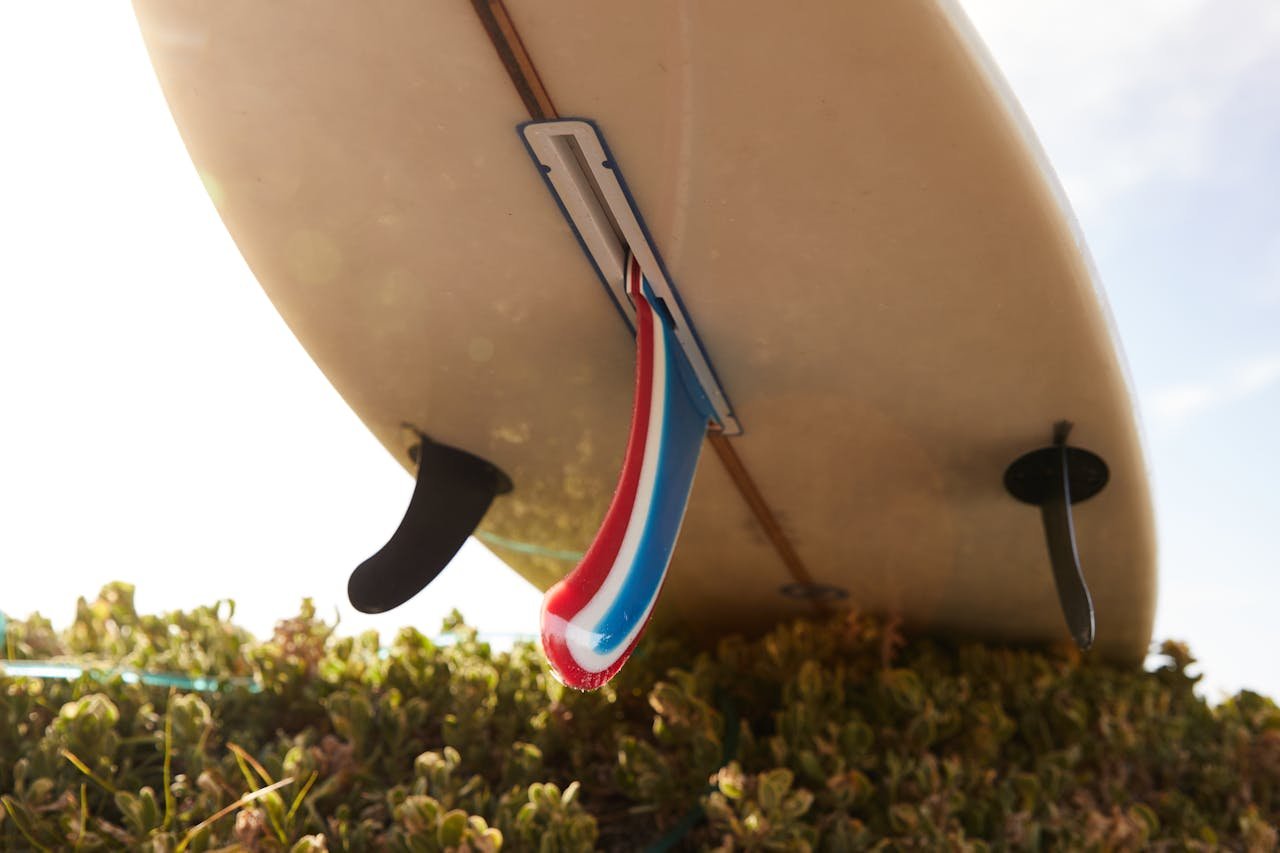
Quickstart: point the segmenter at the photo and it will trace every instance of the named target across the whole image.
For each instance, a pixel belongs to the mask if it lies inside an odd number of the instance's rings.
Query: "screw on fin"
[[[404,518],[390,540],[375,554],[360,564],[351,575],[348,586],[349,600],[358,610],[368,613],[381,613],[403,604],[423,589],[443,570],[479,524],[495,496],[508,492],[513,488],[508,477],[496,467],[482,458],[458,449],[434,442],[422,435],[421,442],[410,452],[418,464],[417,482]]]
[[[1072,637],[1081,650],[1088,650],[1093,644],[1095,633],[1095,616],[1093,602],[1080,566],[1071,505],[1094,496],[1106,486],[1110,475],[1105,463],[1097,454],[1066,444],[1072,425],[1068,420],[1054,424],[1054,444],[1026,454],[1015,461],[1005,472],[1004,481],[1007,490],[1020,501],[1040,507],[1047,545],[1061,607]]]
[[[566,685],[583,690],[599,688],[619,670],[634,648],[655,606],[678,536],[711,412],[700,403],[705,397],[691,393],[688,384],[696,380],[634,256],[627,263],[627,290],[636,307],[637,331],[636,389],[630,432],[619,482],[601,527],[578,567],[545,594],[541,630],[543,648],[555,673]]]

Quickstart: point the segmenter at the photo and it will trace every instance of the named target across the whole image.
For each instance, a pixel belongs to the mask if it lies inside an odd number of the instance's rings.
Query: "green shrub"
[[[1248,691],[1214,708],[1195,695],[1188,650],[1166,642],[1166,664],[1155,672],[1111,668],[1070,655],[902,638],[892,625],[858,615],[785,625],[758,639],[730,638],[695,653],[688,638],[650,636],[618,678],[594,694],[571,692],[554,681],[531,643],[497,653],[456,616],[445,624],[446,643],[405,628],[385,647],[374,633],[342,638],[307,603],[262,643],[232,625],[229,601],[183,614],[138,615],[130,586],[115,584],[80,605],[73,626],[58,633],[41,617],[8,621],[4,645],[7,661],[73,660],[85,673],[69,681],[0,674],[0,849],[354,851],[646,849],[795,850],[933,849],[1276,850],[1280,813],[1280,708]]]

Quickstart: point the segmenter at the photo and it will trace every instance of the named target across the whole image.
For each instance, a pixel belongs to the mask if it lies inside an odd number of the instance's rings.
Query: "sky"
[[[169,116],[127,3],[45,1],[0,4],[0,507],[0,611],[16,616],[37,610],[65,625],[77,598],[116,578],[137,584],[139,609],[155,611],[235,598],[238,620],[261,636],[308,595],[346,631],[414,625],[430,633],[455,605],[485,632],[534,634],[541,595],[472,541],[425,595],[384,617],[358,614],[345,602],[346,577],[397,527],[413,481],[368,433],[297,344],[256,284],[206,196]],[[963,4],[1018,97],[1071,200],[1096,262],[1129,364],[1152,473],[1160,544],[1157,637],[1187,641],[1201,662],[1210,699],[1247,687],[1280,697],[1280,552],[1272,539],[1280,520],[1280,147],[1280,10],[1274,0],[971,0]]]

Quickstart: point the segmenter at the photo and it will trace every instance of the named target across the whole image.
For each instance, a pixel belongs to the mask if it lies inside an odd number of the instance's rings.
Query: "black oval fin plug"
[[[415,453],[418,464],[417,482],[404,518],[391,538],[379,551],[359,565],[351,575],[348,586],[349,599],[355,608],[365,613],[382,613],[405,603],[435,579],[455,555],[479,524],[495,497],[512,489],[511,481],[502,471],[482,458],[458,449],[433,442],[424,436]]]
[[[1023,502],[1039,506],[1056,587],[1067,626],[1076,644],[1083,650],[1088,650],[1094,642],[1096,624],[1093,602],[1081,568],[1076,544],[1072,504],[1092,497],[1102,490],[1108,482],[1109,472],[1105,462],[1097,454],[1066,444],[1072,423],[1063,421],[1055,424],[1053,445],[1022,456],[1006,469],[1004,481],[1009,492]]]

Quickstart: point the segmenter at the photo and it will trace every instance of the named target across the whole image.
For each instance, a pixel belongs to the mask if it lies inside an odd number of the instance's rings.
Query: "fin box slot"
[[[743,431],[651,240],[615,163],[596,127],[586,120],[533,121],[520,126],[521,136],[614,301],[634,328],[636,311],[625,291],[627,255],[635,256],[669,323],[696,379],[713,410],[718,425],[725,435],[737,435]]]

